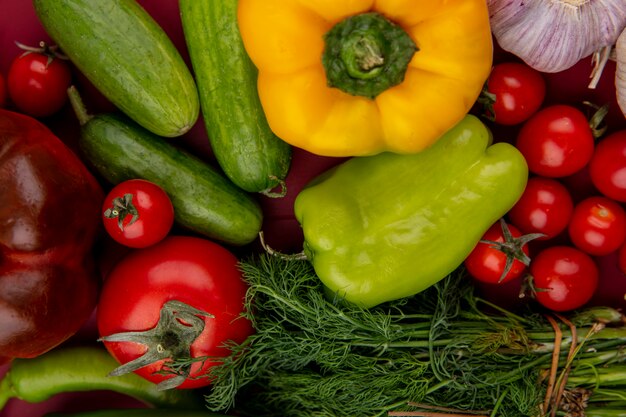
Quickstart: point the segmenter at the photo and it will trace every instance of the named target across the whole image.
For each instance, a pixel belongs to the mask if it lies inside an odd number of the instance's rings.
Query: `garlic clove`
[[[616,57],[616,68],[615,81],[617,100],[620,109],[626,118],[626,29],[621,32],[621,33],[617,40],[615,47]]]
[[[587,57],[604,47],[615,44],[617,38],[626,25],[626,0],[487,0],[490,13],[490,21],[493,34],[501,48],[516,55],[536,70],[550,73],[562,71],[571,67],[581,59]]]

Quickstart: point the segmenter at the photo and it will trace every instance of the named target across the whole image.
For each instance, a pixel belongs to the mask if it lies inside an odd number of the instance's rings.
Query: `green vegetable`
[[[588,397],[587,416],[604,417],[613,416],[626,405],[626,320],[617,310],[599,307],[580,311],[560,319],[526,308],[513,313],[492,305],[475,294],[469,278],[462,269],[417,295],[367,309],[351,304],[337,304],[325,297],[323,286],[309,262],[288,260],[265,254],[245,259],[240,266],[250,287],[246,300],[247,314],[257,331],[243,344],[233,347],[232,355],[222,365],[212,368],[211,375],[216,378],[206,399],[209,410],[229,410],[235,403],[238,416],[332,416],[336,417],[404,415],[424,408],[415,405],[458,409],[457,414],[470,416],[470,411],[482,411],[479,416],[518,417],[539,416],[538,410],[546,395],[556,337],[548,318],[552,319],[563,334],[557,358],[559,367],[553,373],[557,384],[569,370],[564,397],[570,407],[583,404],[580,396]],[[576,327],[576,338],[564,320],[570,320]],[[574,353],[570,356],[573,339],[576,343]],[[554,408],[552,399],[547,414]]]
[[[526,185],[528,171],[524,157],[515,147],[506,143],[491,144],[491,134],[475,116],[468,116],[422,153],[404,155],[389,153],[351,159],[314,179],[295,199],[295,215],[302,227],[305,240],[304,251],[322,281],[337,296],[366,307],[415,294],[443,278],[463,262],[487,229],[509,210],[520,197]]]
[[[91,116],[87,114],[76,91],[71,88],[70,98],[81,123],[81,137],[78,143],[86,159],[109,183],[116,184],[129,179],[140,178],[153,182],[165,190],[172,201],[176,222],[183,227],[213,239],[233,245],[245,245],[256,239],[262,223],[262,212],[258,202],[231,182],[211,166],[160,137],[152,134],[122,115],[106,114]]]
[[[225,415],[212,413],[205,411],[174,410],[172,409],[110,409],[69,414],[65,413],[56,413],[46,414],[46,417],[225,417]]]
[[[262,192],[271,196],[281,196],[285,194],[284,181],[290,167],[291,155],[291,146],[275,136],[269,127],[257,93],[257,71],[244,49],[237,23],[237,0],[183,0],[179,2],[185,37],[192,63],[200,96],[202,111],[212,150],[219,164],[227,176],[237,185],[249,192]],[[283,193],[272,193],[272,189],[280,185]]]
[[[143,127],[160,136],[170,137],[182,135],[192,127],[199,115],[199,101],[195,83],[189,70],[175,46],[164,31],[135,0],[34,0],[35,11],[46,31],[83,74],[114,104]]]
[[[14,359],[11,363],[10,369],[0,381],[0,410],[9,398],[16,398],[33,403],[41,402],[59,393],[101,390],[109,390],[129,396],[153,406],[161,408],[172,408],[188,410],[203,408],[202,397],[192,390],[157,390],[156,385],[134,374],[129,374],[117,377],[111,377],[107,375],[119,365],[111,355],[103,348],[93,346],[79,346],[57,348],[35,358],[29,359]]]

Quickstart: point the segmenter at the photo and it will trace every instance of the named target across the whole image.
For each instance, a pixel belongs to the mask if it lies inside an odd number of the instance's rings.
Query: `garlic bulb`
[[[621,32],[621,34],[618,39],[615,47],[616,57],[616,69],[615,82],[617,99],[620,109],[626,118],[626,29]]]
[[[514,54],[538,71],[551,73],[566,70],[583,58],[587,57],[604,47],[614,45],[618,36],[626,25],[626,0],[487,0],[492,31],[499,45],[505,50]]]

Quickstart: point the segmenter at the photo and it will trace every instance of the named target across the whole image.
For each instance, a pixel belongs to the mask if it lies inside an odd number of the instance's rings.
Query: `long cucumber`
[[[199,116],[199,100],[196,85],[190,71],[176,47],[158,23],[134,0],[33,0],[37,16],[50,36],[83,74],[90,80],[99,91],[121,110],[143,127],[160,136],[171,137],[182,135],[194,125]]]
[[[237,0],[179,0],[181,19],[199,93],[202,112],[211,147],[218,162],[225,174],[236,184],[246,191],[270,193],[276,187],[283,184],[289,170],[291,159],[291,147],[271,132],[257,93],[257,71],[244,49],[237,23]]]

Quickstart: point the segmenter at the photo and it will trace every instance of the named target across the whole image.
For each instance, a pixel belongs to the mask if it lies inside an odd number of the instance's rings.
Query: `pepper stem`
[[[373,98],[389,88],[401,83],[404,78],[409,63],[418,48],[406,31],[377,12],[371,12],[351,16],[338,23],[324,36],[325,46],[322,58],[322,62],[326,72],[328,86],[337,88],[349,94]]]

